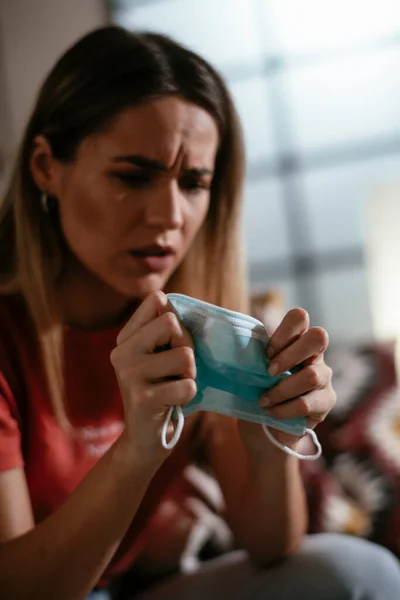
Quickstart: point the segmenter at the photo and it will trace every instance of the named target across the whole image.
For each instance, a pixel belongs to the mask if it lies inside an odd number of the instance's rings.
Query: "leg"
[[[137,596],[137,600],[168,600],[175,597],[181,600],[201,600],[208,598],[215,600],[297,600],[302,597],[311,600],[397,600],[400,596],[400,564],[391,553],[380,547],[356,538],[329,534],[322,534],[307,537],[301,550],[293,557],[277,565],[264,569],[257,569],[248,561],[244,552],[235,552],[210,562],[197,573],[177,576],[159,584]]]
[[[304,597],[308,600],[397,600],[400,595],[400,563],[390,552],[381,547],[353,537],[329,534],[322,534],[308,537],[299,553],[280,565],[266,570],[255,578],[251,585],[254,592],[250,597],[255,600],[279,600],[293,600]]]

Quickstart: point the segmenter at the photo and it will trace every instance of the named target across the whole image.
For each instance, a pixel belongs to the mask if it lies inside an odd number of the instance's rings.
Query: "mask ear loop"
[[[179,440],[184,426],[184,416],[182,410],[180,406],[175,407],[171,406],[168,411],[162,430],[161,434],[161,438],[162,444],[165,449],[169,450],[175,447]],[[174,410],[176,410],[177,416],[178,421],[172,438],[168,443],[166,438],[169,425],[172,421],[172,417]]]
[[[312,455],[304,455],[297,452],[289,447],[284,445],[277,440],[270,431],[267,425],[262,424],[263,429],[265,433],[268,438],[276,447],[280,449],[284,452],[301,460],[305,460],[310,461],[317,460],[321,456],[322,450],[321,445],[315,433],[312,429],[307,428],[306,432],[312,439],[317,449],[316,453]]]

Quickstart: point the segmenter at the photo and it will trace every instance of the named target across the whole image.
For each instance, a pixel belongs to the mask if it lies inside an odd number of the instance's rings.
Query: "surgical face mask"
[[[320,456],[321,448],[314,432],[306,427],[306,418],[280,419],[267,415],[257,402],[264,392],[278,384],[289,372],[277,377],[272,377],[267,373],[268,363],[265,352],[269,337],[263,324],[255,318],[215,306],[193,298],[179,294],[168,294],[167,296],[184,327],[189,331],[193,339],[197,374],[196,379],[197,393],[193,400],[183,407],[170,407],[162,432],[162,442],[164,447],[169,449],[175,446],[182,432],[185,417],[199,411],[210,411],[258,423],[263,427],[266,435],[274,444],[287,453],[306,460],[316,459]],[[268,429],[271,427],[298,436],[310,433],[318,450],[316,454],[311,456],[304,456],[279,443]],[[166,439],[167,430],[172,418],[177,419],[176,429],[170,443]]]

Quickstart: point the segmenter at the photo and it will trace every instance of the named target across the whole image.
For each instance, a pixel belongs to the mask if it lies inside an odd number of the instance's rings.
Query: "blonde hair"
[[[79,144],[85,137],[107,125],[116,113],[126,107],[153,97],[169,94],[179,94],[208,110],[216,120],[220,133],[220,143],[212,186],[210,207],[204,223],[184,260],[169,281],[165,291],[178,291],[230,309],[248,312],[248,303],[241,237],[241,197],[244,174],[244,160],[241,128],[229,94],[220,76],[201,58],[164,36],[152,34],[133,34],[117,27],[106,27],[87,35],[70,49],[57,63],[43,84],[23,139],[8,192],[0,208],[0,294],[22,296],[31,319],[55,416],[63,426],[68,427],[68,417],[64,393],[63,366],[63,320],[57,309],[56,293],[63,260],[60,235],[53,222],[41,207],[41,192],[34,183],[29,166],[34,138],[41,133],[48,139],[55,157],[65,162],[72,160]]]

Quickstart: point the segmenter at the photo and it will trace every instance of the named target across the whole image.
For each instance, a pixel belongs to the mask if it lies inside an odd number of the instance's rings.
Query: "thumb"
[[[188,330],[184,327],[181,321],[180,316],[178,312],[170,301],[169,298],[166,304],[160,306],[158,311],[160,316],[166,312],[170,312],[174,313],[177,318],[181,328],[182,335],[178,337],[179,336],[173,336],[169,345],[167,345],[171,348],[175,348],[185,346],[187,346],[194,350],[194,344],[193,339],[191,335]]]

